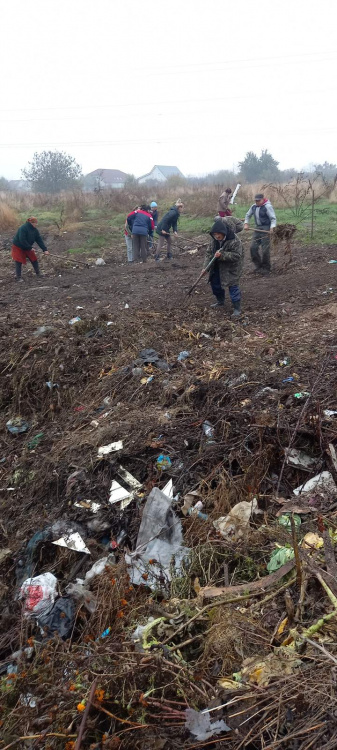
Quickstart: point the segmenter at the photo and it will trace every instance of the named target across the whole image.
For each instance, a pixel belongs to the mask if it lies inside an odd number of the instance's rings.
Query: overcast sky
[[[326,160],[337,162],[336,123],[336,38],[337,0],[273,0],[257,3],[247,0],[159,0],[147,4],[132,0],[11,0],[1,6],[1,63],[0,174],[10,179],[17,179],[35,151],[61,149],[73,155],[86,173],[97,168],[117,168],[138,176],[149,171],[154,164],[177,165],[186,176],[235,166],[248,150],[268,149],[284,168],[298,168]]]

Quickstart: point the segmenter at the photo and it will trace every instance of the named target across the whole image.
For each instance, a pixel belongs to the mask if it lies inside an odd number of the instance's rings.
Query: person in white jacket
[[[255,225],[255,229],[250,250],[251,254],[251,258],[255,266],[255,272],[265,275],[269,274],[271,269],[270,250],[270,240],[271,234],[276,224],[276,217],[275,212],[271,203],[262,193],[255,194],[255,202],[246,214],[245,219],[244,229],[248,231],[250,218],[254,215]],[[261,245],[262,257],[260,256],[259,249]]]

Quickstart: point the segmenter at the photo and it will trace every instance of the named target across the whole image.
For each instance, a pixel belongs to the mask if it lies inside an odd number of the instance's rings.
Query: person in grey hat
[[[261,193],[255,194],[255,202],[246,214],[245,219],[244,229],[248,231],[250,218],[254,215],[255,225],[255,229],[250,250],[251,254],[251,258],[255,266],[255,272],[265,275],[269,274],[271,269],[270,252],[270,240],[271,234],[276,224],[276,216],[272,205],[268,199]],[[262,258],[259,252],[261,246]]]

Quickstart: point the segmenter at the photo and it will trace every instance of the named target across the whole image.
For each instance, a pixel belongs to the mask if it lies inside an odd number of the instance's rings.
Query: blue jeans
[[[219,264],[216,260],[213,268],[213,272],[210,278],[210,282],[213,293],[219,302],[224,302],[225,298],[225,291],[221,284]],[[240,287],[237,285],[232,285],[228,287],[230,296],[232,303],[238,302],[241,300],[241,296]]]

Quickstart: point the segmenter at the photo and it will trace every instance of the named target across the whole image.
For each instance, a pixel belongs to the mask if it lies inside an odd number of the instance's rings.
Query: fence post
[[[311,216],[311,239],[313,239],[314,229],[314,190],[312,190],[312,197]]]

